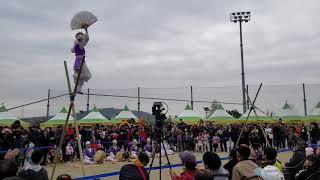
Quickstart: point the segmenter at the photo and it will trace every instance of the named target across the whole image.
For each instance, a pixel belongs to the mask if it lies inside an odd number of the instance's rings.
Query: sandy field
[[[101,174],[115,172],[120,171],[122,165],[126,164],[131,162],[118,162],[114,163],[108,162],[103,163],[105,164],[93,165],[85,165],[86,176]],[[59,164],[56,169],[54,177],[56,177],[61,174],[66,174],[64,173],[70,174],[73,178],[82,177],[81,163],[78,161],[75,162]],[[278,153],[278,159],[284,163],[288,161],[293,154],[290,152]],[[169,156],[170,162],[172,164],[177,164],[181,163],[179,157],[178,153]],[[152,180],[159,180],[159,170],[152,170],[150,176]],[[170,179],[169,173],[169,169],[162,169],[161,176],[162,174],[162,179]],[[52,170],[52,165],[47,165],[46,168],[48,172],[49,178],[50,178]],[[156,157],[152,167],[159,166],[159,157]],[[106,178],[100,178],[103,179],[107,179],[114,180],[119,179],[118,175]],[[202,160],[202,153],[194,153],[198,160]],[[175,172],[179,173],[182,171],[182,167],[173,168]],[[162,165],[168,164],[166,158],[162,157]],[[229,154],[225,153],[218,153],[220,157],[225,157]],[[203,168],[203,164],[198,164],[197,168]],[[227,163],[226,159],[223,163]]]

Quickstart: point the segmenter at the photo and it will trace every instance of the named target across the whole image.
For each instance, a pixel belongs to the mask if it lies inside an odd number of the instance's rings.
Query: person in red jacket
[[[170,170],[170,175],[172,179],[173,180],[193,180],[196,172],[197,171],[196,166],[196,156],[191,153],[187,151],[183,151],[185,152],[181,152],[179,156],[185,169],[179,176],[172,170]]]

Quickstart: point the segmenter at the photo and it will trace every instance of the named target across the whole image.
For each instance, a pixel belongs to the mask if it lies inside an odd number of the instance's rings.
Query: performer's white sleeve
[[[71,53],[75,53],[74,45],[75,46],[76,45],[76,41],[75,40],[73,47],[71,49]]]
[[[89,40],[89,36],[87,32],[86,34],[84,34],[82,42],[79,43],[79,44],[82,48],[85,47]]]

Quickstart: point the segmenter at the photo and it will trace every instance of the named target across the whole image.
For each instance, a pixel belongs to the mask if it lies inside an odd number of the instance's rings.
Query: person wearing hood
[[[26,180],[49,180],[47,171],[40,165],[42,163],[43,159],[43,155],[41,151],[36,150],[32,153],[31,157],[31,161],[30,163],[26,163],[25,167],[19,172],[17,176],[18,176],[25,179]]]
[[[303,169],[303,164],[306,158],[306,153],[305,149],[306,145],[305,142],[301,141],[300,141],[296,144],[294,153],[290,160],[285,164],[286,168],[289,168],[289,173],[294,174],[298,173],[299,171]]]
[[[276,160],[277,156],[277,152],[274,148],[270,147],[267,147],[263,149],[262,158],[261,168],[263,168],[269,165],[273,166],[279,169],[279,171],[283,172],[283,166],[281,162],[277,159]]]
[[[246,145],[240,145],[237,149],[237,158],[239,162],[235,165],[233,169],[232,180],[260,180],[260,179],[259,175],[256,174],[256,170],[260,168],[251,160],[249,160],[249,159],[251,152],[250,148]]]
[[[215,180],[228,180],[228,171],[224,169],[221,165],[221,160],[217,153],[211,152],[207,152],[203,154],[203,160],[205,168],[209,170],[212,174]]]
[[[137,159],[133,161],[133,164],[127,164],[123,166],[122,167],[119,174],[119,179],[122,180],[148,180],[150,179],[149,174],[145,168],[143,167],[146,166],[149,162],[149,157],[146,153],[142,152],[140,152],[137,157]]]

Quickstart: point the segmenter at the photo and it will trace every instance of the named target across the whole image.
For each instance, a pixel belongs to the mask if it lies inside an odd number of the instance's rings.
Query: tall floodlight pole
[[[242,22],[248,22],[250,19],[251,14],[249,10],[248,12],[232,12],[230,15],[230,21],[235,23],[239,22],[240,32],[240,41],[241,59],[241,71],[242,83],[242,87],[243,105],[243,113],[247,112],[246,111],[246,105],[245,80],[244,65],[243,54],[243,50],[242,33]]]

